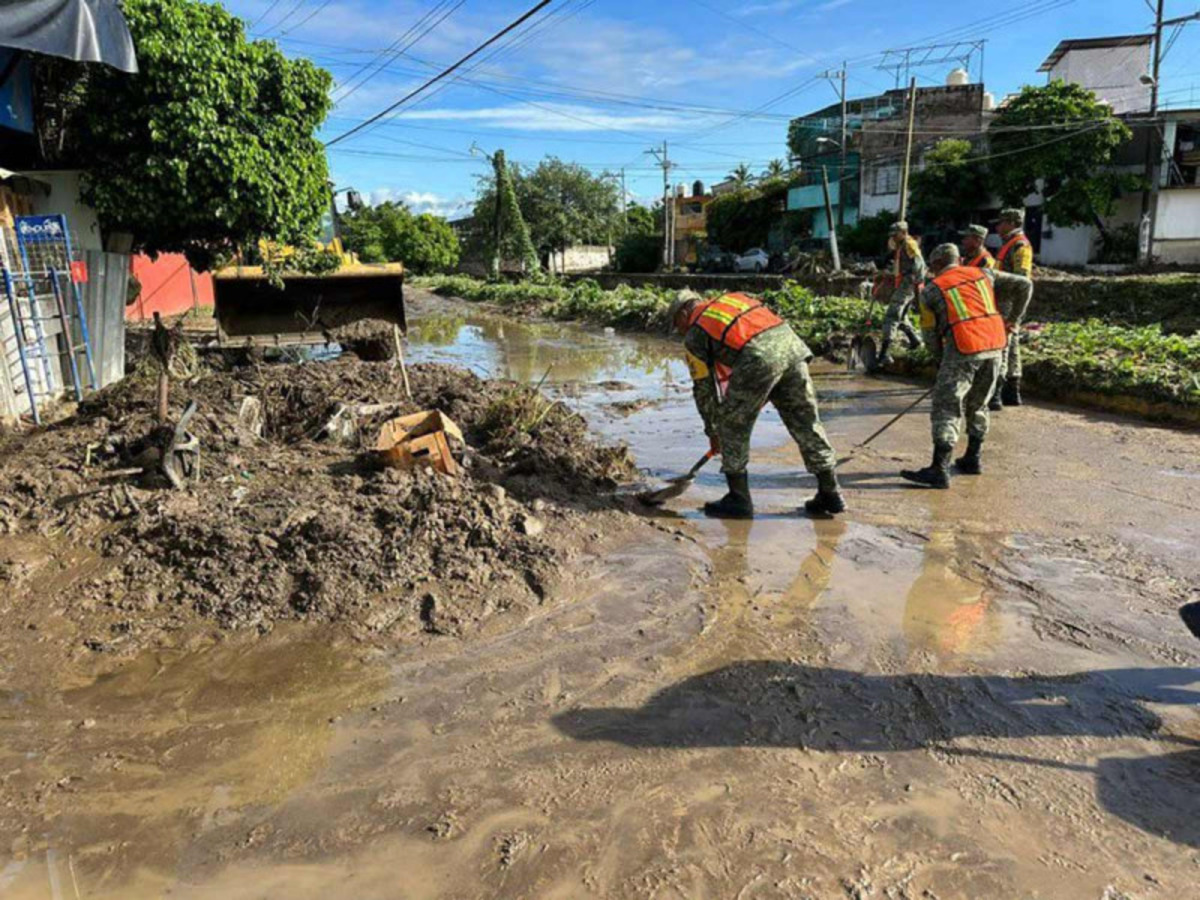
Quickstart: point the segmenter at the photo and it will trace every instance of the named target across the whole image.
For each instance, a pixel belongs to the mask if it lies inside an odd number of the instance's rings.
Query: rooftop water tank
[[[989,92],[985,92],[983,98],[983,107],[984,111],[993,111],[996,105],[994,93]]]
[[[692,197],[703,197],[705,192],[703,181],[698,180],[693,183],[692,190]]]
[[[951,71],[947,77],[946,82],[947,86],[963,86],[968,84],[970,79],[969,73],[964,69],[960,67]]]
[[[678,198],[685,198],[687,195],[687,188],[684,183],[677,184],[675,193]]]

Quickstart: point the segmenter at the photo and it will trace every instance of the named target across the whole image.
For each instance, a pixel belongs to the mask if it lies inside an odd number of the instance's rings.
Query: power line
[[[346,91],[335,102],[340,104],[376,76],[387,64],[389,55],[394,59],[415,45],[464,4],[465,0],[460,0],[455,6],[448,6],[448,0],[440,0],[435,5],[374,60],[366,64],[348,79],[343,81],[338,90]],[[367,75],[347,90],[347,86],[365,71]],[[433,18],[446,6],[440,18]]]
[[[550,4],[553,0],[542,0],[517,19],[449,67],[383,110],[330,141],[326,146],[333,146],[374,123],[450,75],[472,58],[510,33]]]

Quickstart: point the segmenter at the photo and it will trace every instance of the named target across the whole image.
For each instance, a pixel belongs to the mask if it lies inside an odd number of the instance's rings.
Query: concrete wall
[[[591,245],[582,245],[569,248],[560,254],[552,254],[549,261],[551,272],[555,274],[567,274],[581,272],[597,271],[609,265],[611,260],[612,248],[607,246]]]
[[[1059,79],[1085,87],[1095,92],[1100,99],[1110,105],[1116,114],[1148,110],[1150,105],[1150,87],[1140,83],[1139,78],[1150,70],[1151,45],[1144,44],[1140,46],[1128,46],[1113,48],[1073,49],[1068,51],[1048,75],[1048,81]]]
[[[165,316],[175,315],[191,309],[193,305],[210,306],[214,304],[212,275],[208,273],[194,273],[183,254],[162,254],[155,261],[144,255],[134,256],[132,260],[133,275],[142,287],[137,300],[126,308],[126,318],[142,321],[151,320],[155,311]]]
[[[1087,264],[1093,256],[1096,230],[1093,226],[1064,227],[1051,225],[1043,228],[1041,250],[1037,260],[1041,264],[1051,266],[1081,266]]]
[[[99,224],[95,211],[81,202],[80,195],[80,173],[76,171],[39,171],[31,174],[38,180],[51,186],[49,196],[39,190],[33,193],[31,198],[33,215],[50,215],[65,214],[75,247],[78,251],[103,250],[103,244]]]
[[[1193,264],[1200,263],[1200,189],[1190,188],[1176,188],[1162,191],[1159,195],[1155,233],[1154,255],[1165,263]]]

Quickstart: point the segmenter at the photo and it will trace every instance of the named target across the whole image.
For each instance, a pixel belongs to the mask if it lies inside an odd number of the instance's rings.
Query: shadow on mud
[[[555,716],[552,723],[564,734],[582,741],[608,741],[641,748],[787,747],[829,752],[878,753],[936,747],[949,754],[1095,773],[1099,803],[1109,812],[1147,831],[1196,848],[1200,842],[1200,742],[1161,734],[1162,720],[1141,703],[1200,706],[1200,670],[1186,668],[1110,670],[1064,676],[947,676],[932,674],[874,675],[774,661],[745,661],[693,677],[660,691],[639,708],[582,708]],[[998,739],[1048,737],[1135,737],[1184,745],[1189,749],[1163,756],[1102,758],[1095,767],[1023,755],[941,746],[968,735]]]

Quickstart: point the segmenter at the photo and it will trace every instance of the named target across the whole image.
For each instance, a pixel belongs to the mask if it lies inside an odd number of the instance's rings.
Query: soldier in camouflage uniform
[[[928,348],[941,359],[932,399],[933,462],[926,469],[902,471],[903,478],[931,487],[947,489],[950,484],[950,460],[966,421],[968,452],[954,464],[960,474],[981,475],[981,449],[989,427],[988,401],[995,388],[1007,342],[1005,322],[1012,311],[1027,303],[1033,284],[1025,277],[961,266],[959,250],[954,244],[943,244],[931,254],[930,263],[934,277],[921,296],[921,322]]]
[[[962,265],[979,268],[996,269],[997,265],[995,259],[985,246],[985,241],[989,231],[985,226],[972,224],[960,232]]]
[[[729,492],[722,500],[704,506],[707,515],[723,518],[749,518],[754,515],[747,474],[751,433],[762,407],[772,402],[799,448],[807,469],[817,477],[818,494],[804,505],[811,514],[832,515],[846,510],[835,473],[836,457],[820,421],[814,386],[806,365],[813,353],[788,325],[756,299],[738,293],[707,301],[687,290],[671,305],[671,322],[683,336],[695,399],[714,452],[721,454]]]
[[[1023,231],[1024,211],[1016,208],[1001,210],[997,230],[1004,242],[997,254],[997,266],[1000,271],[1031,279],[1034,259],[1033,247]],[[1021,406],[1020,382],[1022,375],[1022,366],[1020,342],[1021,327],[1027,313],[1032,293],[1021,308],[1014,309],[1009,320],[1010,336],[1008,349],[1003,359],[998,387],[990,403],[990,410],[997,411],[1007,406]]]
[[[925,280],[926,267],[918,242],[908,234],[908,222],[900,221],[892,225],[888,248],[892,256],[893,291],[883,324],[883,340],[878,357],[876,368],[892,363],[891,348],[898,330],[903,331],[908,340],[910,350],[921,346],[921,339],[907,319],[907,315],[916,299],[920,284]]]

